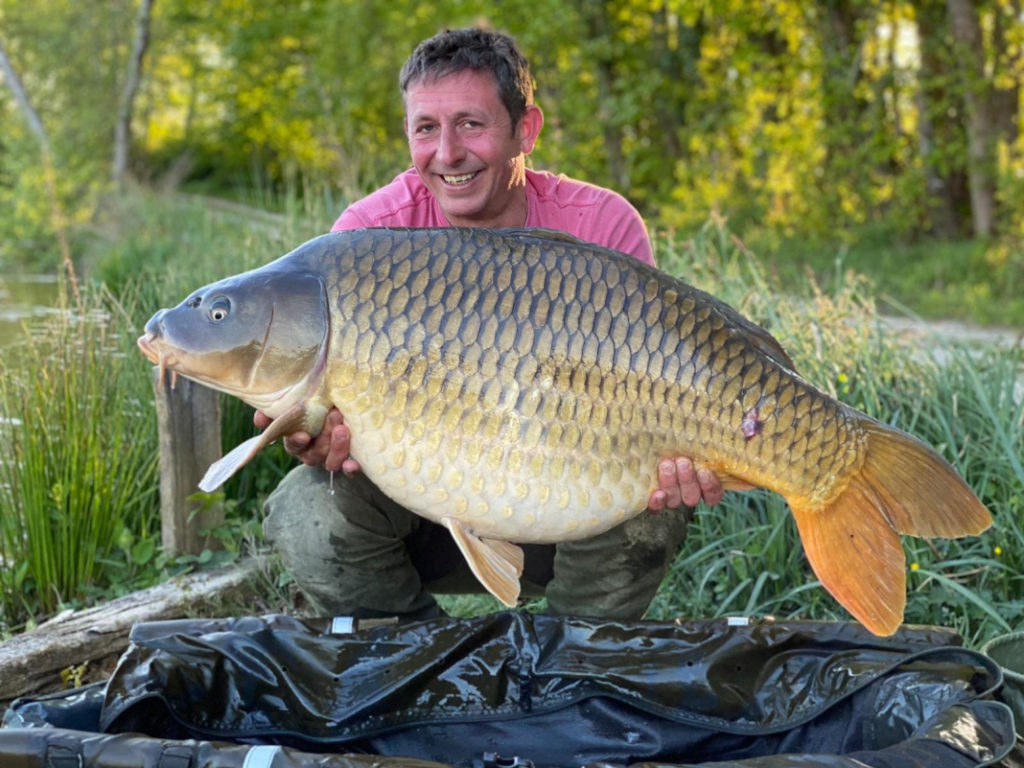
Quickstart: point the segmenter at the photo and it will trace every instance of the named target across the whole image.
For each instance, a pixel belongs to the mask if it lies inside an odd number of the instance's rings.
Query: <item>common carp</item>
[[[210,468],[200,487],[215,489],[265,445],[298,429],[317,435],[332,404],[338,406],[353,434],[351,452],[369,478],[393,500],[449,529],[479,581],[504,604],[516,604],[523,551],[513,543],[557,542],[594,536],[645,510],[660,458],[687,456],[715,471],[732,488],[766,487],[784,496],[794,516],[810,564],[826,589],[870,631],[887,636],[899,628],[905,604],[905,557],[898,534],[952,538],[981,532],[991,524],[989,512],[948,463],[923,442],[832,399],[796,374],[787,354],[772,336],[721,301],[634,259],[548,230],[368,229],[322,235],[260,268],[211,284],[151,318],[138,345],[158,365],[240,398],[276,419],[262,434],[237,447]]]

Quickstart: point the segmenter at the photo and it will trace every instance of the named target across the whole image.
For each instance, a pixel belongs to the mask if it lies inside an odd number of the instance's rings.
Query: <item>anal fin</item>
[[[524,557],[522,549],[518,546],[509,542],[479,537],[464,523],[453,518],[444,518],[442,522],[448,528],[474,575],[486,589],[506,606],[512,607],[516,605],[520,591],[519,578],[523,571]]]

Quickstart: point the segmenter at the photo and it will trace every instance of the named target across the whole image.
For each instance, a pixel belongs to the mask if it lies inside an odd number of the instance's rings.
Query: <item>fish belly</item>
[[[479,536],[518,542],[556,542],[591,537],[642,511],[655,481],[655,463],[628,449],[611,456],[613,442],[574,424],[525,418],[505,401],[504,405],[467,404],[454,396],[441,395],[433,402],[422,396],[395,396],[392,392],[375,406],[345,417],[353,432],[352,453],[368,476],[390,498],[426,518],[440,523],[446,517],[464,522]]]

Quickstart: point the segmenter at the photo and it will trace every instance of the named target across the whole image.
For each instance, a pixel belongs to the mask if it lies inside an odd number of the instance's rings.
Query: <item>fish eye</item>
[[[224,297],[219,297],[212,302],[209,311],[209,318],[215,322],[219,322],[225,320],[228,316],[230,312],[230,303],[228,299]]]

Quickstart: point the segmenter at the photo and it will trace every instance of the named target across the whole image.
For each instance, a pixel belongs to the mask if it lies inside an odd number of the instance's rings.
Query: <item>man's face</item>
[[[521,226],[525,223],[526,203],[524,184],[525,154],[531,152],[543,120],[536,106],[527,107],[527,114],[515,127],[499,96],[496,83],[489,73],[464,70],[437,79],[429,78],[412,82],[405,92],[405,126],[414,166],[429,190],[434,194],[450,224],[457,226]]]

